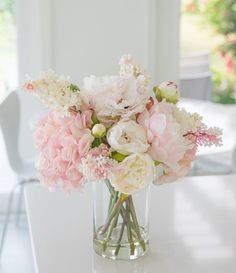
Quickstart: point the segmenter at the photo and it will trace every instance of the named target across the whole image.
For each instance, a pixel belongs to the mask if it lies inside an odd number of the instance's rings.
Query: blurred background
[[[198,65],[202,71],[197,71],[200,73],[207,72],[211,72],[211,86],[209,89],[208,99],[218,103],[230,104],[234,104],[236,100],[236,89],[235,80],[236,75],[235,71],[236,61],[236,4],[234,0],[219,1],[215,0],[183,0],[181,10],[181,65],[180,78],[182,78],[186,68],[186,64],[190,68]],[[194,34],[194,38],[190,33]]]
[[[19,159],[29,160],[36,155],[32,139],[33,125],[44,109],[41,104],[32,96],[23,93],[19,87],[26,75],[36,76],[40,71],[52,68],[59,74],[70,75],[74,81],[80,83],[84,76],[92,74],[102,75],[116,73],[120,56],[125,53],[130,53],[150,74],[154,83],[158,84],[165,80],[173,80],[178,82],[183,100],[180,104],[192,112],[196,111],[204,115],[206,123],[224,128],[224,145],[218,149],[208,149],[201,151],[189,176],[227,175],[235,173],[236,112],[236,0],[149,0],[103,0],[99,1],[65,0],[0,0],[0,106],[12,91],[17,90],[21,105],[19,114],[20,122],[18,144]],[[17,212],[21,217],[19,226],[10,225],[4,258],[7,264],[4,272],[34,272],[32,256],[24,207],[17,201],[14,205],[11,219],[14,223]],[[7,137],[0,131],[0,232],[2,228],[10,191],[17,181],[18,173],[10,164],[9,152],[6,148]],[[4,119],[9,119],[14,110],[13,104],[4,115]],[[15,267],[11,264],[12,258],[18,256]],[[17,192],[16,200],[21,195]],[[223,191],[220,187],[217,194]]]

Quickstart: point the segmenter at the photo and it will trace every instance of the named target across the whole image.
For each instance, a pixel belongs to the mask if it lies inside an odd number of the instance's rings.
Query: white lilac
[[[47,106],[51,108],[55,109],[62,113],[67,113],[70,107],[78,112],[82,103],[79,88],[75,85],[71,83],[68,77],[59,76],[51,70],[45,72],[40,75],[38,79],[34,80],[27,79],[26,83],[23,86],[25,90],[34,94],[39,97],[42,102]]]

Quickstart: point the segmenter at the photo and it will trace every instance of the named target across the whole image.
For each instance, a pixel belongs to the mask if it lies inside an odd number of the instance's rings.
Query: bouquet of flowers
[[[147,188],[152,182],[156,185],[175,181],[185,176],[189,170],[194,159],[199,145],[221,145],[221,130],[217,128],[208,128],[202,121],[202,117],[195,113],[189,113],[177,106],[179,98],[179,91],[177,85],[173,82],[165,82],[152,88],[149,77],[145,73],[128,54],[121,58],[119,63],[120,67],[119,75],[99,77],[93,76],[85,78],[81,87],[73,83],[67,78],[57,75],[52,71],[45,72],[36,80],[28,79],[24,84],[24,90],[36,95],[43,103],[52,109],[38,122],[35,133],[35,141],[40,153],[36,164],[39,174],[41,183],[50,189],[60,188],[66,191],[74,189],[81,189],[85,184],[90,182],[103,183],[109,188],[110,198],[106,220],[96,231],[96,236],[100,241],[105,252],[113,231],[117,225],[118,219],[121,219],[120,235],[114,245],[114,255],[118,255],[121,247],[120,243],[125,229],[127,230],[127,236],[130,248],[130,255],[134,254],[137,243],[145,253],[146,244],[138,222],[132,197],[135,193]]]

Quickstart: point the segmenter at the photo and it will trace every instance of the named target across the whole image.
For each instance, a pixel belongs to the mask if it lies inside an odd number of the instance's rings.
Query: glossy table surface
[[[146,257],[130,262],[106,260],[93,253],[92,242],[92,202],[90,185],[83,193],[73,193],[69,195],[59,192],[50,193],[39,185],[33,185],[27,186],[25,194],[31,234],[32,244],[34,255],[36,272],[41,273],[114,273],[160,273],[211,273],[236,273],[236,175],[230,176],[215,176],[187,178],[180,182],[157,187],[152,187],[150,212],[151,216],[150,223],[150,252]]]

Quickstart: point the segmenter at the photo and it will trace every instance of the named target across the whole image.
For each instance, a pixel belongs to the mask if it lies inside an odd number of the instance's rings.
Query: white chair
[[[204,53],[202,54],[192,55],[181,57],[180,64],[180,80],[179,84],[181,92],[181,96],[187,98],[197,99],[202,100],[210,100],[211,98],[212,81],[211,78],[212,77],[209,66],[210,66],[209,53]]]
[[[232,159],[232,163],[234,172],[236,173],[236,144],[233,151]]]
[[[33,162],[27,162],[20,156],[18,146],[19,127],[20,117],[20,104],[19,97],[15,91],[9,94],[6,98],[0,105],[0,128],[1,128],[5,144],[9,163],[11,168],[17,175],[17,184],[15,185],[10,193],[9,198],[7,209],[3,226],[2,234],[0,240],[0,261],[2,254],[6,236],[9,222],[9,218],[12,211],[12,204],[16,189],[20,189],[18,202],[17,211],[16,223],[18,223],[20,215],[22,203],[23,192],[25,184],[38,181],[35,174],[35,171]]]
[[[193,167],[189,174],[189,176],[200,176],[219,175],[224,175],[231,174],[236,172],[236,151],[235,153],[234,160],[232,160],[233,152],[231,151],[225,151],[227,152],[213,153],[212,153],[204,155],[198,155],[196,159],[193,164]]]

